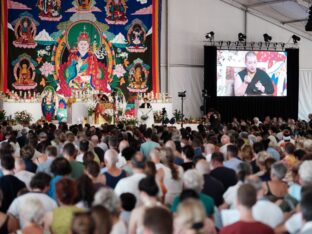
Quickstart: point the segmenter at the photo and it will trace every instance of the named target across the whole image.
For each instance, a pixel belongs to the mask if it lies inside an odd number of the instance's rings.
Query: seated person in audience
[[[24,205],[25,204],[27,199],[30,198],[36,199],[42,203],[43,207],[42,209],[45,213],[50,212],[54,209],[57,208],[57,203],[45,193],[49,192],[48,191],[51,179],[51,176],[45,173],[41,172],[35,174],[30,183],[30,190],[29,192],[14,199],[7,212],[13,217],[17,219],[19,223],[20,228],[24,228],[26,224],[26,219],[25,221],[21,215],[20,217],[20,210]]]
[[[275,234],[272,228],[255,220],[252,214],[252,207],[256,204],[257,200],[257,191],[252,185],[248,184],[242,184],[238,190],[237,196],[237,200],[238,208],[240,216],[240,220],[230,225],[225,227],[221,230],[220,234],[236,234],[238,233],[243,234],[247,233],[260,234]]]
[[[111,149],[110,149],[105,152],[104,159],[106,166],[106,170],[104,173],[104,174],[106,178],[106,185],[114,189],[119,181],[127,176],[125,171],[121,169],[119,169],[116,165],[118,161],[118,154],[115,150]]]
[[[78,213],[74,213],[71,225],[71,233],[76,234],[94,234],[96,229],[95,223],[92,217],[91,213],[87,212],[76,212]]]
[[[82,176],[75,180],[75,182],[77,190],[77,194],[76,201],[75,199],[76,204],[75,206],[82,209],[83,210],[88,210],[90,209],[92,205],[95,192],[96,192],[95,187],[92,181],[88,176],[84,174]]]
[[[200,201],[203,203],[207,216],[211,217],[214,213],[214,200],[209,196],[208,196],[201,192],[203,188],[204,182],[203,176],[199,172],[194,169],[191,169],[184,173],[183,177],[184,189],[187,189],[195,191],[198,195]],[[171,209],[174,212],[176,212],[179,205],[181,201],[181,196],[177,196],[174,200]]]
[[[68,234],[72,222],[72,218],[75,212],[79,212],[83,210],[75,206],[75,200],[77,195],[77,191],[76,187],[75,182],[68,178],[63,178],[58,181],[55,185],[57,201],[58,201],[59,207],[50,212],[46,213],[45,218],[45,230],[49,230],[53,233],[62,234]]]
[[[66,143],[63,148],[63,152],[64,158],[68,160],[71,168],[71,172],[70,177],[74,179],[75,179],[83,175],[84,171],[84,167],[82,163],[76,161],[77,151],[77,150],[74,144],[72,143]]]
[[[0,233],[1,233],[5,234],[14,232],[18,227],[18,221],[13,217],[8,214],[5,213],[0,211]],[[3,196],[2,190],[0,188],[0,207],[2,206]]]
[[[311,201],[312,193],[312,189],[311,185],[308,187],[304,188],[303,193],[302,191],[302,196],[300,204],[300,209],[302,216],[303,221],[303,225],[300,231],[300,234],[308,234],[312,233],[312,199]]]
[[[57,147],[55,146],[48,146],[45,150],[45,155],[44,153],[45,159],[45,160],[38,165],[36,172],[44,172],[49,174],[52,175],[51,170],[50,172],[50,167],[53,161],[57,156]]]
[[[120,217],[125,223],[128,228],[129,220],[130,222],[130,217],[132,212],[135,207],[136,201],[136,199],[134,195],[130,193],[124,193],[120,195],[121,204],[122,210],[120,216]]]
[[[139,183],[140,197],[143,204],[132,211],[129,224],[129,234],[133,234],[137,233],[141,231],[143,226],[143,221],[145,210],[148,208],[156,206],[162,206],[162,205],[158,200],[159,189],[154,177],[153,176],[149,176],[147,177],[142,179]]]
[[[224,167],[223,163],[224,161],[224,157],[222,153],[220,152],[214,152],[212,155],[211,160],[211,164],[213,169],[210,174],[213,177],[220,181],[223,185],[226,191],[230,186],[236,185],[235,184],[237,183],[237,179],[235,171],[229,168]]]
[[[68,160],[62,157],[58,157],[52,162],[51,167],[51,173],[54,175],[50,182],[50,185],[48,193],[49,196],[56,201],[57,200],[56,195],[56,193],[55,184],[64,177],[68,177],[69,176],[71,172],[71,168],[69,163]]]
[[[9,155],[1,155],[1,164],[3,176],[1,177],[0,178],[0,189],[2,190],[3,194],[2,206],[0,207],[0,211],[5,212],[7,212],[7,210],[11,204],[13,200],[17,197],[19,191],[26,187],[25,183],[20,180],[16,177],[14,175],[14,158],[12,155],[8,154]]]
[[[106,177],[101,173],[100,172],[100,167],[98,163],[94,161],[88,161],[85,165],[85,173],[92,181],[94,185],[95,191],[97,191],[101,188],[105,186],[106,182]]]
[[[266,199],[264,196],[263,188],[262,183],[263,183],[259,177],[255,176],[249,176],[246,181],[246,183],[253,185],[257,191],[257,199],[258,199],[257,203],[253,206],[252,210],[253,216],[256,220],[265,224],[269,226],[274,229],[275,228],[280,224],[283,222],[284,216],[283,212],[280,207],[276,204]]]
[[[144,233],[149,234],[172,234],[174,229],[173,228],[173,217],[171,213],[168,209],[161,207],[155,206],[157,207],[153,207],[146,209],[143,221],[143,225]]]
[[[21,149],[20,153],[20,157],[24,160],[26,166],[26,170],[30,172],[35,173],[37,169],[37,165],[33,162],[33,159],[35,152],[34,148],[30,145],[26,145]]]
[[[113,223],[111,215],[109,211],[104,206],[100,205],[94,205],[91,209],[91,214],[95,223],[95,230],[96,228],[95,234],[110,234],[112,227]]]
[[[156,142],[152,140],[152,137],[153,133],[151,128],[149,128],[145,130],[144,133],[143,132],[145,142],[141,144],[140,149],[140,150],[144,155],[147,159],[149,156],[149,154],[152,149],[160,146],[159,143]]]
[[[207,216],[203,205],[198,199],[188,198],[179,204],[175,217],[174,222],[174,234],[200,233],[211,234],[215,234],[217,233],[215,229],[214,224]]]
[[[236,145],[228,145],[227,148],[226,152],[226,156],[227,160],[225,161],[224,162],[224,166],[228,168],[232,169],[237,172],[238,168],[238,165],[242,162],[238,157],[238,149]]]
[[[222,208],[226,208],[230,207],[230,209],[234,209],[237,208],[237,192],[240,186],[245,183],[245,179],[250,175],[251,175],[251,168],[249,164],[245,162],[241,162],[238,166],[237,176],[238,180],[238,181],[236,184],[236,185],[231,186],[227,189],[223,195],[224,201],[225,202],[222,206]]]
[[[217,207],[221,205],[224,201],[223,198],[224,188],[222,183],[210,175],[210,167],[209,162],[204,159],[200,159],[202,160],[198,160],[195,166],[196,170],[203,175],[204,179],[204,183],[203,188],[201,192],[213,198],[214,202]]]
[[[35,174],[29,171],[24,170],[26,169],[25,161],[23,159],[19,158],[15,158],[15,163],[14,176],[21,180],[21,181],[25,183],[26,187],[29,189],[30,182],[32,178]]]
[[[193,147],[189,145],[188,145],[182,148],[182,157],[184,161],[181,165],[184,171],[184,172],[188,170],[193,168],[193,160],[195,155]]]
[[[120,180],[119,181],[116,186],[114,190],[117,195],[118,196],[119,196],[123,193],[129,192],[130,193],[134,194],[137,200],[136,206],[138,206],[141,204],[140,195],[139,197],[140,191],[139,193],[138,185],[141,179],[145,178],[146,176],[144,172],[145,166],[146,161],[145,158],[141,152],[137,152],[134,156],[131,161],[133,170],[133,175],[124,178]]]
[[[283,179],[285,177],[287,170],[286,166],[284,166],[284,164],[280,162],[277,162],[272,165],[271,172],[271,181],[267,181],[264,185],[264,189],[265,197],[271,201],[274,202],[281,200],[288,194],[288,187],[287,183],[284,182]]]
[[[170,148],[166,147],[160,149],[160,157],[162,162],[164,166],[163,168],[164,172],[163,179],[163,185],[165,189],[166,192],[165,197],[165,204],[170,205],[172,205],[172,203],[175,197],[179,195],[182,191],[183,187],[183,168],[174,164],[174,156],[173,152]]]
[[[25,226],[21,231],[21,233],[25,233],[25,234],[29,233],[36,234],[44,234],[43,222],[43,218],[45,214],[44,207],[42,201],[36,198],[29,197],[23,201],[25,201],[25,203],[20,208],[19,210],[21,218],[25,221]]]
[[[127,228],[124,222],[121,220],[120,215],[121,207],[121,203],[119,198],[113,190],[109,188],[102,188],[95,194],[94,199],[93,205],[101,205],[103,206],[110,212],[112,220],[112,225],[113,223],[112,229],[110,233],[113,234],[127,234]]]

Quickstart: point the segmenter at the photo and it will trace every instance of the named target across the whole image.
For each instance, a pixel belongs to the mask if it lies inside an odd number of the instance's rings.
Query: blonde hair
[[[185,200],[178,206],[176,215],[176,219],[175,219],[177,226],[184,230],[194,230],[195,233],[204,233],[204,232],[203,228],[206,217],[206,213],[202,203],[198,200],[190,198]],[[202,226],[202,228],[193,228],[197,225]]]

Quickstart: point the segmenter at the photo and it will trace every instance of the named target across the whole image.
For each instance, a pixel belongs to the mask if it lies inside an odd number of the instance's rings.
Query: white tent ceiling
[[[284,25],[292,27],[297,30],[312,37],[312,32],[305,32],[305,25],[306,25],[309,13],[309,8],[312,4],[312,0],[233,0],[231,1],[240,5],[245,9],[249,11],[257,12],[267,17],[271,18]]]

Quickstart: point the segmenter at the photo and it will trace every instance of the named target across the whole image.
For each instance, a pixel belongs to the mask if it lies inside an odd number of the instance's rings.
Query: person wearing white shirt
[[[137,152],[132,159],[131,162],[133,170],[133,175],[130,176],[122,179],[118,182],[114,190],[117,195],[119,196],[123,193],[131,193],[135,196],[137,200],[136,207],[141,204],[140,198],[139,194],[140,194],[138,187],[138,185],[141,179],[145,178],[146,176],[144,173],[145,163],[145,159],[144,155],[140,152]]]
[[[18,178],[20,180],[25,183],[26,186],[29,190],[30,186],[30,182],[33,177],[35,174],[31,172],[27,171],[26,170],[26,166],[24,160],[21,158],[15,158],[15,163],[14,176]]]
[[[130,146],[128,141],[126,140],[122,140],[119,144],[118,151],[119,149],[118,160],[116,165],[119,169],[120,168],[124,167],[127,163],[126,160],[122,154],[122,151],[126,148]]]
[[[211,157],[212,153],[216,152],[215,151],[215,145],[210,143],[208,143],[204,145],[205,155],[206,160],[209,162],[211,161]]]
[[[32,179],[30,183],[31,192],[30,190],[30,192],[18,197],[14,199],[9,208],[7,212],[10,216],[11,215],[19,221],[19,224],[22,230],[24,228],[26,224],[26,219],[25,221],[21,215],[20,217],[20,210],[23,206],[27,200],[29,198],[33,198],[39,200],[40,200],[43,205],[44,209],[44,213],[49,212],[56,208],[57,208],[57,203],[51,198],[46,194],[49,188],[51,178],[52,177],[47,174],[42,172],[38,172]]]

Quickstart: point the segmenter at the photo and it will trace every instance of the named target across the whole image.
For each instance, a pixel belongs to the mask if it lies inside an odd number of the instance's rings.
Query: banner
[[[18,93],[41,92],[48,86],[53,87],[58,94],[68,98],[77,91],[98,90],[106,93],[115,92],[122,93],[128,103],[127,109],[133,109],[133,103],[139,93],[159,92],[159,14],[160,0],[76,0],[70,1],[66,0],[9,0],[1,3],[1,10],[8,14],[2,14],[3,21],[3,35],[1,32],[1,41],[7,39],[4,46],[9,52],[2,51],[2,64],[5,62],[4,70],[2,71],[3,91],[10,90]]]

